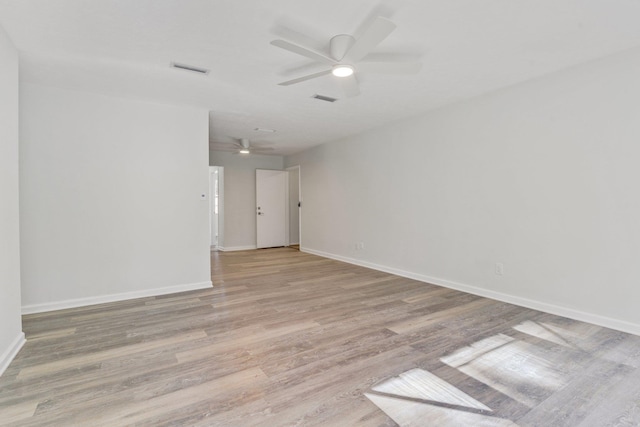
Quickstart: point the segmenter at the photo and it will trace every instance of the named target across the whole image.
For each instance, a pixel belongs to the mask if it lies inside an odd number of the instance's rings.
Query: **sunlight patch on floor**
[[[545,324],[527,320],[513,327],[517,331],[536,337],[556,344],[567,347],[574,348],[572,344],[563,338],[562,334],[558,333],[554,327]]]
[[[401,374],[397,377],[392,378],[372,388],[373,391],[400,396],[433,401],[472,408],[482,410],[491,411],[491,409],[455,387],[431,373],[422,369],[416,368]]]
[[[477,427],[516,427],[518,425],[509,420],[475,413],[466,412],[455,409],[408,400],[397,397],[384,396],[368,393],[364,395],[383,411],[401,427],[423,427],[427,426],[450,427],[470,426]]]
[[[603,330],[603,328],[599,326],[577,322],[573,325],[568,325],[564,327],[556,326],[546,322],[540,324],[564,339],[568,342],[576,347],[583,348],[588,345],[589,340],[595,336],[599,332]]]
[[[476,342],[439,359],[444,363],[487,385],[521,403],[531,407],[535,406],[555,391],[566,385],[568,378],[548,360],[544,356],[544,352],[535,345],[523,342],[502,334],[499,334]]]
[[[485,414],[491,409],[454,386],[425,370],[416,368],[389,379],[372,388],[371,393],[365,393],[366,397],[376,405],[399,425],[405,427],[432,425],[442,427],[466,426],[483,427],[518,427],[512,421]]]

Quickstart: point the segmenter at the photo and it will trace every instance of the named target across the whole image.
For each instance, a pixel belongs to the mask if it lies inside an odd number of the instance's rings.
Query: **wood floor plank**
[[[207,400],[224,399],[229,395],[242,394],[243,389],[260,387],[266,380],[264,373],[259,368],[254,367],[203,383],[193,386],[187,387],[165,394],[147,399],[142,404],[135,402],[119,407],[113,408],[109,411],[103,411],[95,417],[86,419],[96,425],[110,426],[117,425],[134,425],[154,416],[164,413],[182,405],[186,402],[190,403]]]
[[[74,357],[41,364],[31,367],[24,368],[18,375],[17,379],[21,380],[38,376],[44,376],[64,370],[84,365],[89,365],[115,357],[127,354],[147,352],[167,345],[174,344],[184,341],[190,341],[207,336],[204,331],[197,331],[187,334],[183,334],[173,337],[161,340],[146,342],[130,345],[120,348],[116,348],[94,353],[79,355]]]
[[[425,315],[417,317],[413,317],[405,321],[390,325],[389,329],[399,334],[408,333],[414,330],[426,327],[432,324],[444,321],[444,319],[468,314],[470,312],[490,306],[495,305],[493,301],[486,299],[479,298],[464,304],[456,305],[450,308]]]
[[[0,426],[10,426],[15,424],[21,420],[23,420],[33,416],[37,407],[38,403],[37,401],[29,401],[12,405],[8,407],[2,411],[2,417],[0,417]]]
[[[493,426],[640,426],[640,337],[312,255],[288,247],[230,253],[212,252],[212,288],[23,316],[23,326],[28,341],[0,379],[0,425],[25,426],[352,426],[436,425],[444,427],[474,424]],[[388,388],[382,395],[374,388],[396,378],[421,378],[422,384]],[[467,397],[459,404],[451,404],[452,390]],[[422,399],[414,393],[421,387],[428,392]],[[467,401],[482,409],[463,407]]]

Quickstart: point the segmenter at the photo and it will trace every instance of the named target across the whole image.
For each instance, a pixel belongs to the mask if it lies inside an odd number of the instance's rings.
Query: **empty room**
[[[635,0],[401,0],[270,0],[0,0],[0,426],[412,426],[561,427],[640,426],[640,24],[640,3]]]

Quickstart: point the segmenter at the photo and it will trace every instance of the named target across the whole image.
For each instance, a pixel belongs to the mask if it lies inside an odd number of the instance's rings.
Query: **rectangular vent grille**
[[[334,102],[335,102],[339,99],[331,97],[317,94],[316,94],[311,97],[313,98],[324,101],[333,103]]]
[[[210,71],[207,69],[202,68],[184,64],[172,62],[170,65],[174,68],[180,69],[207,75]]]

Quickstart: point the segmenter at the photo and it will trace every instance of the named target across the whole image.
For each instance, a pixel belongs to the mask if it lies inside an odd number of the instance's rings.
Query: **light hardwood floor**
[[[635,336],[303,253],[289,248],[228,253],[212,252],[213,289],[24,316],[24,327],[28,341],[0,380],[0,424],[15,426],[386,426],[640,426],[640,337]]]

